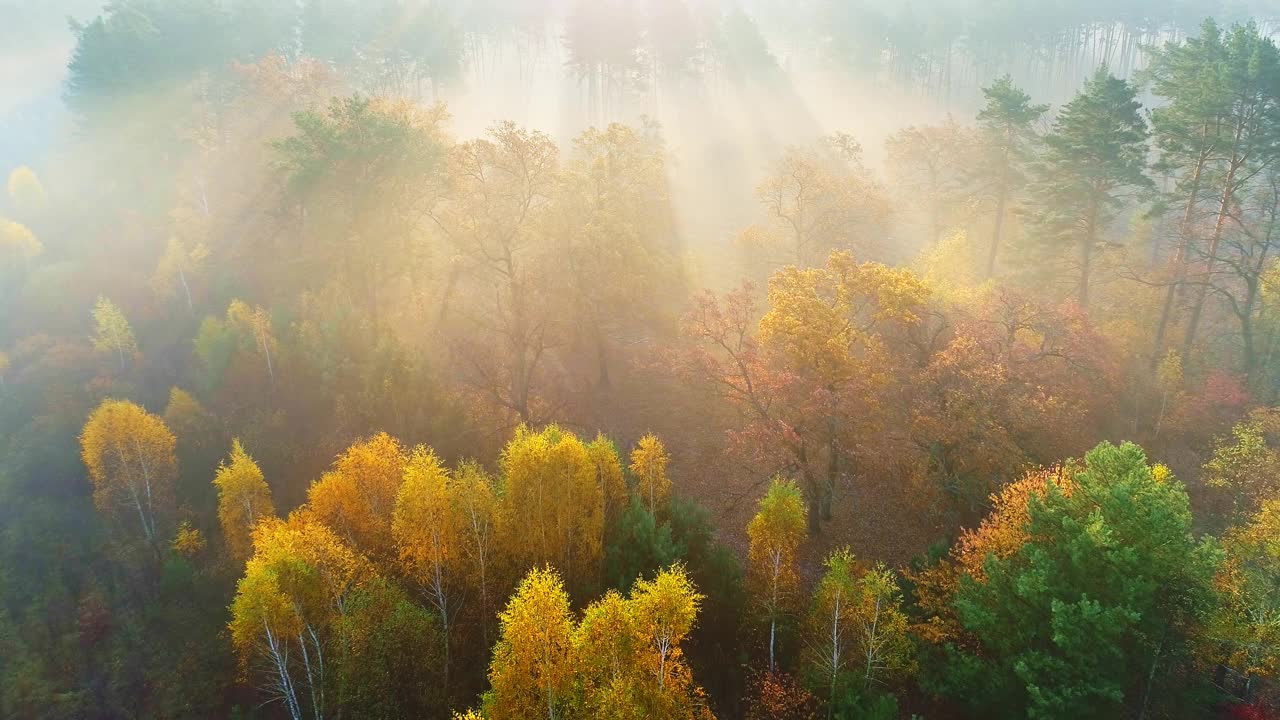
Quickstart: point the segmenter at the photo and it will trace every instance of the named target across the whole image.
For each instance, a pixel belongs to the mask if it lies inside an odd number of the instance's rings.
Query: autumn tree
[[[760,500],[757,512],[748,525],[747,530],[750,541],[747,579],[756,604],[769,627],[769,672],[773,672],[776,665],[776,644],[778,625],[791,613],[798,598],[799,582],[796,567],[796,553],[805,536],[806,510],[799,488],[791,481],[775,477],[764,497]]]
[[[1107,229],[1126,199],[1153,186],[1146,174],[1148,128],[1141,114],[1134,87],[1102,68],[1086,83],[1082,91],[1061,110],[1050,133],[1044,138],[1044,153],[1033,167],[1027,207],[1039,242],[1045,243],[1076,279],[1075,298],[1081,307],[1087,307],[1099,248],[1108,243]]]
[[[889,172],[892,181],[905,197],[911,197],[913,202],[922,201],[927,205],[927,225],[929,242],[937,243],[950,223],[955,222],[958,212],[963,209],[969,183],[967,171],[971,163],[973,134],[949,117],[946,122],[937,125],[911,126],[898,131],[885,141]]]
[[[902,678],[913,666],[913,645],[908,619],[903,609],[901,592],[891,571],[879,564],[871,568],[860,568],[848,548],[832,551],[825,562],[826,572],[816,588],[804,629],[806,663],[813,686],[825,692],[829,718],[856,702],[865,701],[879,685]]]
[[[391,528],[400,561],[406,575],[418,583],[426,592],[440,619],[444,645],[444,689],[448,692],[450,657],[450,628],[461,601],[455,594],[456,581],[455,574],[459,560],[460,529],[454,514],[451,483],[448,472],[433,451],[423,446],[414,447],[404,467],[404,479],[396,496]]]
[[[1265,502],[1246,523],[1228,531],[1223,538],[1224,558],[1216,574],[1215,584],[1221,601],[1205,628],[1205,638],[1209,645],[1209,657],[1224,663],[1246,677],[1249,687],[1258,678],[1273,678],[1280,674],[1280,597],[1274,589],[1280,584],[1280,500],[1273,499]]]
[[[662,442],[655,435],[649,434],[640,439],[631,454],[629,469],[638,482],[637,493],[647,505],[648,512],[655,515],[664,507],[671,490],[671,480],[667,475],[666,468],[670,458]]]
[[[333,669],[338,660],[337,620],[348,612],[352,592],[375,577],[372,568],[365,559],[341,541],[337,535],[305,513],[294,513],[288,520],[268,519],[257,526],[253,534],[254,551],[239,582],[231,608],[230,634],[244,669],[261,673],[266,691],[285,705],[293,720],[309,717],[320,720],[326,716]]]
[[[1280,495],[1280,451],[1274,446],[1280,437],[1280,413],[1273,409],[1258,409],[1232,428],[1232,437],[1219,439],[1208,462],[1203,467],[1206,485],[1230,492],[1234,512],[1238,515],[1253,515],[1266,500]]]
[[[269,379],[274,385],[275,377],[272,361],[272,354],[277,342],[273,333],[271,319],[264,308],[256,306],[252,307],[240,300],[232,300],[227,309],[227,325],[237,332],[256,350],[261,353]]]
[[[596,480],[597,472],[585,445],[572,433],[553,425],[538,432],[522,426],[503,450],[501,464],[504,482],[503,503],[509,534],[505,541],[506,551],[521,568],[550,564],[563,569],[566,584],[577,598],[596,586],[600,570],[603,506],[602,491]]]
[[[888,214],[887,203],[879,186],[871,179],[861,162],[861,147],[847,135],[840,134],[825,138],[813,148],[790,147],[769,169],[765,179],[755,191],[766,218],[743,232],[743,241],[772,258],[782,258],[769,264],[793,263],[800,268],[819,263],[834,250],[849,250],[864,254],[876,248]]]
[[[559,575],[555,570],[534,568],[525,577],[499,616],[500,634],[489,669],[489,678],[492,692],[486,703],[486,715],[493,720],[524,720],[535,717],[545,717],[549,720],[564,717],[571,706],[574,675],[573,658],[573,621],[569,608],[569,600]]]
[[[7,182],[7,191],[15,206],[21,213],[34,215],[44,211],[48,205],[48,196],[43,184],[33,169],[24,165],[16,168],[9,174]]]
[[[383,432],[368,439],[356,442],[335,460],[331,469],[308,488],[308,505],[319,520],[355,547],[376,557],[390,556],[393,550],[392,521],[397,494],[403,481],[408,458],[400,442]]]
[[[228,458],[220,463],[213,482],[218,489],[218,514],[229,556],[237,562],[247,559],[252,548],[252,534],[259,521],[276,516],[270,488],[265,481],[262,471],[237,438],[233,440],[231,452]]]
[[[123,313],[117,306],[104,296],[100,296],[92,312],[95,328],[92,340],[95,350],[117,354],[121,370],[125,369],[126,355],[132,357],[137,348],[132,327]]]
[[[500,507],[493,480],[477,462],[468,461],[462,463],[454,473],[451,511],[457,526],[457,553],[460,566],[465,568],[465,576],[472,578],[470,585],[477,590],[479,597],[479,611],[482,641],[486,649],[490,643],[490,627],[494,616],[490,608],[498,574],[495,565],[498,561],[495,544],[499,536]]]
[[[1031,103],[1031,97],[1015,85],[1008,74],[982,89],[986,103],[977,116],[978,138],[977,162],[971,173],[971,182],[975,183],[977,191],[994,201],[991,238],[986,260],[984,277],[990,278],[994,273],[1002,242],[1008,208],[1026,182],[1025,169],[1033,155],[1036,138],[1035,125],[1048,109],[1048,105]]]
[[[152,287],[158,298],[167,301],[176,294],[176,286],[181,288],[188,311],[194,312],[194,304],[191,286],[194,277],[203,271],[209,255],[209,249],[201,242],[189,247],[181,238],[171,237],[159,260],[151,282]]]
[[[596,480],[602,494],[604,511],[603,531],[607,533],[609,528],[613,526],[628,503],[629,492],[617,449],[612,441],[601,433],[587,446],[587,450],[595,467]]]
[[[487,137],[456,145],[449,154],[449,191],[430,209],[430,217],[450,247],[466,262],[457,269],[466,274],[449,280],[445,296],[441,301],[441,314],[460,314],[467,322],[464,332],[455,333],[458,346],[455,356],[477,396],[520,422],[534,422],[544,417],[548,406],[543,367],[548,349],[556,343],[557,318],[548,295],[552,273],[549,219],[560,175],[558,147],[545,133],[526,130],[508,122],[495,126]],[[465,302],[455,302],[453,288],[472,289],[474,297]],[[487,332],[475,332],[477,324]]]
[[[94,487],[94,503],[101,510],[112,515],[136,516],[145,542],[158,554],[162,538],[161,524],[172,515],[174,501],[172,491],[176,473],[175,438],[160,419],[130,401],[107,399],[91,413],[80,436],[82,458]]]

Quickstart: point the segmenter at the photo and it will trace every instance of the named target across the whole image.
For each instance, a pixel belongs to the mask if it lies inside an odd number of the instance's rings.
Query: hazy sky
[[[52,141],[65,127],[60,95],[68,58],[74,44],[74,38],[68,26],[68,17],[90,20],[102,5],[102,0],[0,0],[0,173],[18,164],[39,164]]]

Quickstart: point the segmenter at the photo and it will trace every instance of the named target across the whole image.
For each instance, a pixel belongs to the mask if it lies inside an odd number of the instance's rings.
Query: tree
[[[261,671],[267,679],[264,687],[274,698],[285,704],[293,720],[301,720],[308,705],[313,720],[322,720],[326,713],[326,691],[330,688],[337,640],[334,626],[348,611],[353,592],[376,577],[368,562],[344,543],[331,531],[306,513],[293,513],[288,520],[268,519],[258,525],[253,534],[254,552],[237,587],[231,610],[230,633],[243,667],[248,671],[256,661],[265,663]]]
[[[498,534],[499,502],[494,490],[493,481],[479,464],[469,461],[461,464],[454,473],[452,498],[453,504],[452,511],[458,526],[458,548],[459,556],[480,595],[480,622],[484,647],[490,646],[489,631],[493,618],[490,608],[491,587],[494,583],[495,541]]]
[[[565,273],[571,293],[565,298],[581,343],[592,350],[598,367],[597,382],[602,387],[610,385],[613,347],[631,337],[674,319],[683,296],[684,276],[676,240],[665,147],[660,128],[654,122],[637,129],[614,123],[602,131],[591,127],[575,139],[554,202],[556,234],[563,238],[554,255]]]
[[[94,503],[101,511],[114,515],[118,513],[136,514],[144,540],[158,556],[162,533],[159,526],[172,514],[174,502],[172,492],[176,471],[175,438],[161,420],[133,402],[109,399],[102,402],[90,415],[80,436],[82,458],[94,487]]]
[[[981,90],[987,102],[977,116],[979,131],[979,152],[971,181],[979,185],[981,192],[992,197],[995,203],[991,238],[985,269],[985,278],[992,277],[1001,246],[1007,208],[1026,181],[1025,167],[1032,156],[1036,135],[1034,126],[1049,108],[1048,104],[1031,104],[1029,95],[1013,84],[1011,76],[1005,75]]]
[[[276,517],[271,492],[258,465],[244,449],[238,437],[232,443],[231,453],[227,460],[220,462],[213,483],[218,489],[218,515],[229,556],[236,562],[248,559],[252,546],[252,536],[254,528],[262,520]]]
[[[1214,215],[1214,226],[1206,247],[1197,249],[1205,261],[1202,282],[1196,284],[1181,351],[1185,363],[1194,343],[1208,291],[1208,283],[1220,258],[1220,244],[1229,220],[1236,212],[1237,196],[1253,177],[1280,159],[1280,51],[1271,38],[1263,36],[1255,24],[1233,26],[1224,41],[1221,54],[1213,46],[1216,36],[1215,28],[1206,26],[1206,45],[1218,60],[1216,78],[1219,105],[1214,112],[1214,131],[1218,136],[1213,147],[1215,166],[1221,178],[1218,207]]]
[[[1246,676],[1249,687],[1256,677],[1276,677],[1280,672],[1280,597],[1274,589],[1280,584],[1280,500],[1272,499],[1265,502],[1246,524],[1230,529],[1223,538],[1224,558],[1217,572],[1215,582],[1221,601],[1207,625],[1205,633],[1209,646],[1209,657],[1224,663]]]
[[[600,432],[596,438],[587,445],[587,451],[595,466],[597,483],[601,490],[604,508],[604,520],[602,528],[606,534],[615,524],[619,516],[629,504],[629,493],[617,449],[612,441]]]
[[[891,572],[881,564],[869,569],[860,569],[848,548],[831,552],[825,563],[827,570],[815,591],[806,627],[807,663],[814,685],[826,691],[829,719],[843,705],[869,692],[877,685],[903,676],[912,667],[913,646],[907,617],[903,610],[901,593]]]
[[[132,328],[124,315],[117,306],[104,296],[99,296],[92,313],[95,324],[95,329],[92,340],[95,350],[102,352],[113,352],[118,355],[121,371],[125,368],[126,352],[130,357],[138,350]]]
[[[499,616],[500,634],[489,669],[492,696],[486,704],[486,715],[493,720],[521,720],[541,716],[553,720],[564,715],[570,702],[574,676],[573,657],[573,621],[570,615],[569,602],[559,575],[554,570],[534,568],[525,577]]]
[[[992,527],[1008,527],[1008,540],[1024,539],[1004,554],[988,553],[978,575],[965,570],[952,602],[960,622],[977,643],[972,649],[952,649],[952,687],[972,704],[990,709],[1025,708],[1030,717],[1057,718],[1115,715],[1126,702],[1142,718],[1153,701],[1168,696],[1168,688],[1154,685],[1174,676],[1169,667],[1186,661],[1191,633],[1209,608],[1211,578],[1217,561],[1214,545],[1193,540],[1187,494],[1163,467],[1148,467],[1144,453],[1136,445],[1103,443],[1088,453],[1068,493],[1054,481],[1029,496],[1018,514],[1025,512],[1025,524],[1001,522]]]
[[[1041,241],[1058,252],[1073,248],[1076,256],[1065,265],[1074,270],[1077,279],[1075,297],[1081,307],[1087,307],[1097,250],[1106,240],[1106,230],[1125,198],[1153,186],[1146,174],[1147,128],[1133,87],[1101,67],[1074,99],[1064,107],[1044,141],[1044,154],[1034,166],[1028,209]]]
[[[871,180],[861,162],[861,148],[850,136],[839,134],[824,139],[814,148],[791,147],[770,167],[765,180],[757,187],[756,194],[767,216],[765,221],[744,231],[743,240],[765,251],[781,250],[786,262],[805,267],[818,263],[834,250],[857,250],[861,255],[874,248],[888,216],[887,203],[879,186]]]
[[[746,528],[750,539],[748,579],[755,602],[769,625],[769,673],[773,672],[776,664],[775,649],[778,623],[790,613],[799,591],[799,579],[796,572],[796,552],[805,535],[806,509],[799,489],[794,482],[780,478],[773,479],[765,496],[760,500],[757,512]]]
[[[973,138],[971,131],[949,118],[944,124],[925,126],[911,126],[898,131],[885,141],[890,175],[904,196],[927,204],[928,236],[931,243],[940,242],[947,223],[954,222],[956,213],[963,203],[968,184],[967,168],[971,161]]]
[[[649,641],[638,626],[632,604],[615,589],[611,589],[587,606],[573,636],[577,680],[581,691],[580,711],[591,717],[643,718],[642,698],[638,697],[636,677],[644,672],[642,655]]]
[[[557,317],[547,296],[552,271],[548,222],[560,176],[558,148],[548,135],[529,131],[508,122],[492,128],[488,137],[457,145],[450,154],[450,177],[454,179],[443,201],[433,206],[429,214],[449,245],[465,259],[469,274],[463,278],[475,284],[476,299],[461,306],[457,312],[474,312],[473,322],[458,332],[457,358],[463,365],[469,382],[479,395],[501,411],[513,414],[518,422],[534,422],[545,414],[547,399],[543,394],[541,365],[557,334]],[[448,294],[442,301],[442,314],[453,305]],[[476,333],[475,324],[489,329],[489,333]]]
[[[11,362],[8,354],[0,351],[0,391],[6,390],[5,379],[11,365]]]
[[[191,286],[191,278],[202,272],[209,253],[208,248],[202,243],[197,242],[193,247],[188,248],[182,239],[175,236],[170,239],[163,254],[158,262],[156,270],[151,282],[152,288],[161,299],[167,300],[175,294],[175,279],[182,289],[189,312],[194,312],[194,307]]]
[[[401,564],[406,574],[424,588],[440,619],[444,646],[444,689],[447,696],[450,664],[450,628],[460,601],[453,592],[456,581],[453,575],[459,559],[459,528],[453,510],[449,474],[433,451],[423,446],[414,447],[404,468],[404,480],[397,493],[391,527]]]
[[[270,316],[262,307],[251,307],[240,300],[232,300],[228,307],[227,314],[227,325],[240,333],[242,337],[251,338],[251,343],[262,353],[269,379],[274,385],[274,371],[272,363],[272,351],[277,344],[273,333]]]
[[[630,601],[633,605],[638,627],[649,638],[651,651],[656,655],[657,667],[650,670],[656,678],[659,695],[666,690],[667,681],[680,657],[679,643],[692,631],[703,596],[696,591],[683,566],[679,563],[659,572],[652,581],[638,579],[632,589]]]
[[[1224,489],[1231,493],[1234,514],[1247,516],[1257,512],[1265,501],[1280,495],[1280,454],[1274,446],[1280,431],[1280,413],[1273,409],[1258,409],[1232,428],[1232,439],[1221,438],[1215,445],[1212,457],[1203,467],[1205,483],[1211,487]]]
[[[31,260],[44,252],[44,246],[33,232],[23,224],[0,217],[0,258],[13,258],[23,266],[27,266]]]
[[[49,201],[44,187],[36,173],[29,166],[19,166],[9,174],[7,185],[8,193],[15,206],[20,212],[28,214],[38,214],[46,209]]]
[[[563,570],[566,583],[575,597],[587,597],[597,584],[602,554],[603,494],[596,481],[596,470],[584,444],[573,434],[552,424],[538,433],[522,425],[502,452],[501,465],[504,481],[503,503],[509,535],[505,542],[507,552],[520,569],[551,564]]]
[[[423,253],[419,245],[422,217],[438,195],[448,150],[442,128],[444,108],[423,109],[405,100],[357,97],[333,98],[327,110],[307,110],[294,115],[295,135],[273,142],[278,167],[284,176],[290,208],[298,218],[300,244],[292,247],[297,275],[289,276],[301,289],[311,287],[321,277],[362,309],[375,342],[384,323],[384,293],[414,269]]]
[[[659,510],[665,507],[666,501],[671,491],[671,479],[667,476],[666,467],[670,459],[661,440],[651,434],[647,434],[639,440],[630,457],[631,463],[629,469],[636,478],[638,483],[637,492],[647,505],[648,512],[656,516]]]
[[[357,441],[335,460],[331,470],[308,488],[308,505],[319,520],[352,545],[376,557],[390,557],[393,550],[392,519],[398,491],[404,479],[407,458],[403,446],[395,439],[383,432],[365,440]]]

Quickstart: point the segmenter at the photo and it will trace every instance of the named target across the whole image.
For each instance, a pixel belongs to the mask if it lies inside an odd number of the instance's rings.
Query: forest
[[[0,297],[0,718],[28,719],[857,720],[1280,719],[1280,6],[1266,0],[211,0],[82,1],[0,10],[0,68],[58,36],[56,113],[0,102]]]

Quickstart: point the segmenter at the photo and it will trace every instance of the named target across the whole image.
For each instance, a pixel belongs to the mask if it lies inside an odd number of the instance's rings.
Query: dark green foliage
[[[1212,544],[1195,541],[1186,493],[1177,480],[1155,476],[1138,446],[1103,443],[1086,455],[1084,468],[1070,491],[1051,485],[1043,499],[1033,496],[1030,503],[1029,540],[1009,559],[987,558],[983,583],[964,577],[954,602],[961,624],[979,640],[981,653],[960,652],[951,658],[947,688],[972,705],[1003,715],[1025,707],[1029,718],[1121,717],[1149,703],[1173,703],[1190,638],[1188,633],[1211,603],[1210,583],[1218,553]]]
[[[1044,154],[1034,166],[1028,208],[1034,227],[1034,238],[1048,254],[1077,277],[1075,297],[1082,307],[1088,304],[1093,268],[1100,245],[1107,241],[1106,230],[1127,198],[1154,185],[1145,173],[1147,165],[1147,127],[1134,88],[1102,67],[1085,85],[1082,91],[1060,111],[1051,133],[1044,138]]]
[[[411,601],[405,592],[387,580],[380,579],[354,592],[347,602],[347,613],[339,618],[335,631],[340,639],[340,656],[336,670],[339,704],[344,713],[357,718],[418,718],[430,716],[443,700],[437,680],[441,665],[438,621],[429,611]]]
[[[628,591],[636,579],[642,577],[651,578],[657,570],[667,566],[683,556],[685,549],[673,540],[670,526],[666,522],[659,525],[655,517],[644,507],[636,496],[632,494],[630,503],[619,516],[616,524],[610,529],[605,549],[605,584],[622,592]]]

